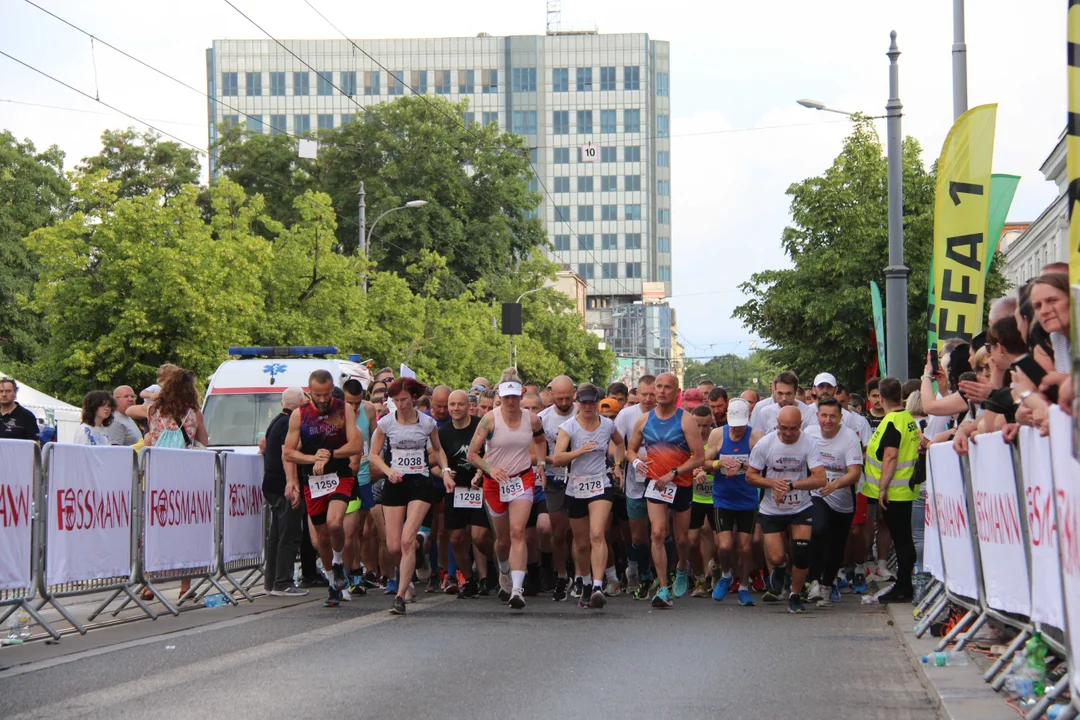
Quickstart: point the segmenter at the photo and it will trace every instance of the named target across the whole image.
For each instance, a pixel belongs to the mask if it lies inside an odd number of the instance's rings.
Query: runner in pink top
[[[520,409],[522,387],[517,378],[500,383],[499,390],[501,404],[482,418],[469,449],[468,461],[482,471],[485,501],[496,536],[495,549],[500,572],[500,599],[515,609],[524,609],[523,589],[527,562],[526,527],[532,507],[535,481],[530,454],[530,445],[534,447],[536,457],[541,459],[538,464],[539,472],[543,473],[547,445],[541,420],[536,414]],[[485,456],[481,459],[479,452],[486,442]]]

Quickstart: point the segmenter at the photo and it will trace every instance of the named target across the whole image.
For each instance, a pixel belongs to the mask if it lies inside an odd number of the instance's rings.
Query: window
[[[553,164],[569,164],[570,161],[569,148],[555,148],[553,152]]]
[[[634,66],[632,67],[628,66],[624,68],[624,90],[640,90],[640,66]]]
[[[618,250],[618,234],[602,234],[602,239],[601,250]]]
[[[570,192],[570,178],[567,176],[557,176],[553,178],[553,193],[566,193]]]
[[[617,191],[617,180],[616,176],[601,176],[601,192],[612,192]]]
[[[464,112],[463,115],[463,123],[466,128],[473,124],[475,121],[475,112]]]
[[[437,71],[436,92],[438,94],[451,94],[451,71],[447,70]]]
[[[627,233],[625,236],[625,246],[627,250],[641,250],[641,233]]]
[[[584,263],[580,263],[578,266],[578,275],[585,280],[591,280],[595,279],[595,268],[594,264]]]
[[[640,146],[628,146],[624,148],[624,162],[640,162],[641,157],[640,150]]]
[[[355,71],[345,71],[340,73],[340,85],[342,93],[343,94],[349,97],[355,97],[357,93],[357,76]]]
[[[310,115],[295,115],[293,124],[294,126],[294,133],[298,135],[311,132]]]
[[[577,179],[577,192],[594,192],[594,178],[592,177],[579,176]]]
[[[262,74],[259,72],[247,72],[245,75],[245,91],[247,96],[262,96]]]
[[[365,83],[364,96],[380,96],[380,73],[377,71],[367,71],[364,73]]]
[[[601,205],[601,221],[617,221],[618,219],[617,205]]]
[[[340,125],[345,125],[352,122],[355,117],[351,114],[342,114],[340,117]]]
[[[511,130],[517,134],[526,135],[537,135],[537,111],[532,110],[526,111],[512,111],[512,125]]]
[[[600,91],[612,91],[616,89],[616,69],[613,67],[600,67]]]
[[[570,251],[570,235],[554,235],[554,247],[555,251]]]
[[[617,147],[605,147],[601,147],[600,159],[602,163],[617,162]]]
[[[310,93],[309,80],[310,82],[310,74],[305,71],[301,72],[293,72],[293,80],[294,96],[308,96]]]
[[[482,113],[482,121],[484,126],[496,124],[498,123],[498,112],[496,111],[492,112],[486,111]]]
[[[458,70],[458,90],[459,94],[470,94],[474,92],[475,70]]]
[[[564,222],[569,221],[570,215],[569,206],[556,205],[554,206],[555,214],[555,220],[559,222]]]
[[[626,278],[631,279],[637,279],[641,278],[641,263],[637,262],[632,262],[630,263],[626,263]]]
[[[660,265],[658,268],[658,280],[664,282],[671,282],[671,270],[670,266],[664,265]]]
[[[568,135],[570,130],[569,111],[553,111],[553,133],[556,135]]]
[[[670,195],[670,181],[666,180],[657,180],[657,194],[664,196]]]
[[[569,88],[569,72],[567,68],[556,68],[552,70],[552,92],[568,92]]]
[[[287,133],[287,124],[286,115],[270,115],[270,133],[272,136]]]
[[[498,73],[497,69],[481,70],[482,84],[482,92],[485,94],[496,94],[498,91]]]
[[[578,236],[577,249],[591,251],[594,247],[594,235],[590,234],[582,234]]]
[[[656,78],[656,95],[666,97],[669,95],[669,73],[657,73]]]
[[[269,72],[270,80],[270,96],[284,96],[286,87],[286,72]]]
[[[579,92],[587,92],[592,91],[592,68],[576,68],[576,90]]]
[[[238,79],[238,72],[226,72],[222,74],[222,96],[239,96]]]
[[[641,204],[628,204],[624,206],[625,218],[627,220],[641,220]]]
[[[590,205],[579,205],[577,208],[577,220],[580,222],[594,221],[594,207]]]
[[[514,68],[512,71],[512,91],[517,92],[535,92],[537,83],[537,72],[535,67],[533,68]]]
[[[591,110],[579,110],[577,113],[577,126],[578,134],[592,134],[593,130],[593,116]]]
[[[663,253],[670,253],[670,238],[666,237],[657,237],[657,251]]]
[[[246,124],[248,131],[259,134],[264,134],[264,129],[263,116],[261,115],[250,115],[247,119]]]
[[[670,225],[670,209],[661,208],[657,210],[657,220],[658,224],[666,225]]]
[[[529,181],[528,188],[530,192],[539,192],[540,188],[539,180],[537,176],[533,175]]]
[[[223,123],[226,127],[230,127],[234,126],[239,125],[240,121],[240,116],[233,114],[228,114],[223,116]]]
[[[334,126],[334,116],[331,114],[319,114],[317,117],[317,126],[319,130],[331,130]]]
[[[624,132],[629,133],[637,133],[641,131],[640,114],[640,109],[626,109],[624,112]]]
[[[657,151],[657,167],[670,167],[670,155],[669,151]]]
[[[628,175],[624,177],[624,190],[630,192],[641,190],[641,177],[637,175]]]
[[[404,94],[404,78],[402,73],[388,72],[388,95],[395,96],[400,96]]]
[[[600,132],[603,134],[613,134],[617,132],[616,121],[616,110],[600,110]]]
[[[669,115],[657,115],[657,137],[669,137]]]
[[[428,72],[425,70],[418,71],[414,70],[411,74],[411,82],[413,90],[418,94],[426,94],[428,87]]]
[[[317,94],[320,96],[329,96],[333,94],[332,72],[326,72],[324,73],[317,73]]]
[[[618,264],[613,262],[601,263],[601,279],[614,279],[618,277]]]

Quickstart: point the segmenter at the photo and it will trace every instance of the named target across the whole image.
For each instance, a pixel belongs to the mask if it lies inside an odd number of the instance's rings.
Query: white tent
[[[71,442],[77,428],[81,421],[81,409],[33,388],[20,382],[16,379],[18,390],[16,401],[24,407],[30,410],[42,421],[47,420],[48,416],[52,414],[57,430],[57,441],[62,442]],[[0,377],[5,378],[11,377],[0,370]]]

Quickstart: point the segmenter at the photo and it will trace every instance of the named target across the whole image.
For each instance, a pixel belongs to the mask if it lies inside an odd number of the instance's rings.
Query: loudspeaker
[[[502,307],[502,334],[509,335],[517,335],[522,333],[522,303],[503,302]]]

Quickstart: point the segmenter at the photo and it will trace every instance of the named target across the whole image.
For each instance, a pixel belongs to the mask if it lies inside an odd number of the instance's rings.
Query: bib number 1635
[[[509,502],[522,496],[525,492],[523,481],[520,477],[512,477],[505,481],[499,483],[500,499],[503,502]]]

